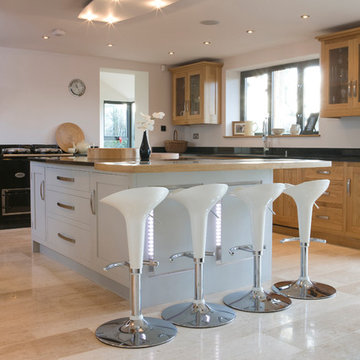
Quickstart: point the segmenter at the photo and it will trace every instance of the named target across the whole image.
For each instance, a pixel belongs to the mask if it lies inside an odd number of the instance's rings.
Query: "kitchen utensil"
[[[67,122],[67,123],[60,124],[56,130],[56,141],[58,145],[63,151],[68,152],[68,149],[74,147],[74,144],[80,143],[80,142],[84,141],[85,137],[83,132],[79,126],[73,123]]]

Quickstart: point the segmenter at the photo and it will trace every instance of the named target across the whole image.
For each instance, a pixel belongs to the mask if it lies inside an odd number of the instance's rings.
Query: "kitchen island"
[[[127,246],[124,220],[115,210],[100,202],[102,198],[112,193],[133,187],[152,186],[164,186],[171,190],[209,183],[226,183],[231,187],[273,182],[272,169],[316,167],[328,167],[332,162],[313,160],[276,159],[194,159],[153,161],[149,164],[141,164],[137,161],[117,162],[88,161],[85,157],[78,158],[40,159],[31,162],[32,237],[34,250],[44,253],[94,281],[126,298],[128,297],[129,277],[127,268],[119,268],[105,273],[102,268],[109,263],[127,260]],[[185,257],[169,263],[169,256],[177,252],[191,250],[191,239],[188,215],[181,205],[171,200],[166,200],[155,209],[153,215],[148,218],[144,259],[153,259],[161,262],[157,268],[144,267],[142,284],[144,306],[176,301],[191,298],[193,294],[193,261]],[[205,258],[205,293],[209,293],[234,290],[252,284],[252,257],[250,253],[239,252],[232,257],[227,250],[234,245],[245,245],[250,243],[249,215],[236,198],[226,195],[209,216],[207,246],[206,250],[214,252],[216,256]],[[271,252],[272,216],[269,211],[267,218],[263,271],[264,281],[271,280]]]

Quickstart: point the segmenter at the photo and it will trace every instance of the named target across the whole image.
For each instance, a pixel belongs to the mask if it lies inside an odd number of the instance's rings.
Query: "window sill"
[[[269,135],[266,137],[271,138],[285,138],[283,137],[289,138],[293,138],[312,137],[320,137],[320,134],[314,134],[298,135],[284,134],[282,135]],[[224,136],[224,138],[262,138],[262,135],[247,136],[243,135],[237,135],[235,136]]]

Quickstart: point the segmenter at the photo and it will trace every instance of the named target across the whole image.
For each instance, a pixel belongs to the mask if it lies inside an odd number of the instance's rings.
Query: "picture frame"
[[[232,135],[235,136],[244,136],[245,128],[245,122],[243,121],[233,121],[232,124]]]
[[[316,122],[317,122],[319,117],[319,113],[311,113],[307,120],[306,124],[302,132],[300,133],[303,135],[317,133],[315,132],[315,128]]]

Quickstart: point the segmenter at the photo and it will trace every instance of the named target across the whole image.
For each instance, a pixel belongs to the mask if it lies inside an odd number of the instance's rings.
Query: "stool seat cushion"
[[[133,188],[114,193],[100,200],[102,202],[111,206],[117,210],[124,216],[126,224],[130,268],[135,269],[142,269],[145,235],[145,228],[147,217],[151,211],[165,199],[168,194],[169,190],[163,187],[145,187],[141,188]]]
[[[217,202],[220,201],[227,191],[229,185],[223,184],[208,184],[204,185],[200,185],[174,192],[169,195],[170,198],[182,204],[187,210],[189,214],[191,226],[193,250],[194,258],[203,258],[205,254],[206,237],[207,229],[208,215],[210,211]]]
[[[267,206],[270,206],[270,202],[274,201],[282,193],[285,188],[285,185],[281,183],[276,183],[272,184],[262,184],[251,186],[246,186],[237,187],[230,193],[235,196],[246,204],[250,211],[251,229],[253,248],[256,251],[262,251],[264,243],[265,231],[265,218]]]

